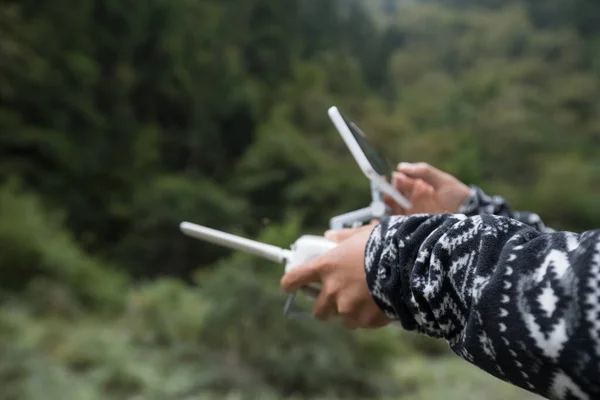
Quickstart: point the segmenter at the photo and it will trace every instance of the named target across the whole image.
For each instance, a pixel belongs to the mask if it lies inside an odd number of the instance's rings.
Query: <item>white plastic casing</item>
[[[285,269],[286,273],[295,268],[331,250],[337,246],[337,243],[327,240],[324,236],[308,235],[303,235],[292,244],[291,249],[291,253],[286,264]]]
[[[324,236],[308,235],[304,235],[297,239],[291,247],[291,251],[285,267],[285,273],[287,273],[291,270],[305,263],[326,253],[336,247],[337,243],[327,240]],[[316,297],[320,289],[321,285],[317,283],[307,285],[310,286],[304,290],[305,293],[312,297]]]

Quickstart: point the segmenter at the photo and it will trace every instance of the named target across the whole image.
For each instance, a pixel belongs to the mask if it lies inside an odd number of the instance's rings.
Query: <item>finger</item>
[[[419,179],[415,186],[415,189],[413,193],[413,201],[417,204],[419,204],[422,211],[423,212],[431,214],[437,214],[445,212],[444,208],[439,202],[436,195],[435,190],[432,186]]]
[[[424,181],[420,179],[418,179],[415,184],[413,190],[411,198],[416,202],[423,200],[429,199],[435,195],[435,189],[430,185]]]
[[[375,318],[368,318],[367,322],[358,326],[368,329],[375,329],[380,328],[386,326],[390,324],[390,319],[384,316],[379,316]]]
[[[433,186],[435,188],[439,187],[443,183],[444,173],[436,168],[426,163],[421,162],[416,164],[408,163],[401,163],[397,166],[397,170],[403,173],[409,177],[416,179],[421,179]]]
[[[375,311],[371,308],[367,307],[362,307],[361,309],[356,311],[353,315],[344,315],[342,321],[345,328],[353,330],[361,328],[364,329],[376,329],[387,325],[392,322],[383,312]]]
[[[393,180],[394,186],[404,197],[408,199],[412,202],[412,193],[414,190],[414,186],[416,182],[415,179],[411,178],[400,172],[395,172],[393,176]],[[410,210],[406,210],[407,213],[410,213]]]
[[[414,187],[416,180],[407,176],[407,175],[401,172],[394,172],[392,175],[392,184],[400,193],[406,197],[410,197],[410,195]]]
[[[398,172],[394,172],[392,175],[392,186],[401,194],[406,198],[410,199],[414,184],[414,179],[409,178],[405,174]],[[389,195],[385,194],[384,197],[384,202],[387,206],[391,208],[392,214],[397,215],[405,215],[409,212],[400,205]]]
[[[401,206],[390,196],[386,194],[384,194],[383,200],[386,205],[387,206],[391,209],[391,213],[394,215],[404,215],[406,214],[406,210]]]
[[[326,263],[324,256],[320,256],[304,264],[294,268],[288,272],[281,278],[280,285],[285,292],[290,293],[297,291],[301,287],[316,282],[320,282],[321,267]]]
[[[327,290],[328,289],[324,286],[319,295],[316,299],[313,305],[313,313],[316,319],[321,321],[325,321],[333,316],[337,313],[337,308],[335,302],[335,298],[332,292]]]

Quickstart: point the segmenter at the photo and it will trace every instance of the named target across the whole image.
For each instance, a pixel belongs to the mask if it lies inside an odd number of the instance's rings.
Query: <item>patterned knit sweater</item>
[[[466,360],[500,379],[550,399],[600,399],[600,230],[581,233],[556,232],[545,226],[536,214],[512,212],[503,198],[486,196],[478,187],[472,187],[472,193],[458,214],[395,216],[384,219],[375,228],[368,242],[365,254],[365,268],[369,287],[374,299],[389,317],[399,321],[405,329],[446,340],[455,353]]]

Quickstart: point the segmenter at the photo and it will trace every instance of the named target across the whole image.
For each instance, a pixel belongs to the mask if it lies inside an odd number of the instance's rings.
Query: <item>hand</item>
[[[342,317],[344,326],[349,329],[364,328],[376,328],[384,326],[391,322],[376,304],[373,299],[368,288],[364,268],[364,254],[367,241],[375,225],[371,224],[366,227],[358,228],[353,235],[340,243],[337,247],[321,256],[293,269],[284,275],[281,281],[281,286],[284,291],[291,293],[311,283],[321,283],[322,289],[313,306],[313,313],[317,319],[324,321],[337,314]]]
[[[425,163],[400,163],[392,177],[392,183],[397,190],[409,199],[414,206],[409,210],[405,210],[386,195],[385,201],[392,209],[394,214],[415,214],[420,213],[437,214],[447,212],[455,213],[470,194],[470,188],[451,175]]]
[[[329,240],[334,242],[339,243],[343,241],[360,232],[367,230],[372,233],[372,231],[379,221],[375,219],[367,225],[361,227],[355,228],[348,228],[335,231],[331,230],[327,230],[324,234],[324,237]]]
[[[384,201],[392,210],[392,215],[405,215],[425,213],[426,214],[440,214],[448,211],[441,203],[433,186],[420,179],[413,179],[400,172],[394,172],[392,176],[392,185],[411,202],[413,208],[406,210],[392,199],[389,195],[384,195]]]

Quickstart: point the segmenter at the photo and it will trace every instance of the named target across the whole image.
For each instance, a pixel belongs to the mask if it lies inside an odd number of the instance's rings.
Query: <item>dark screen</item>
[[[342,117],[346,123],[374,170],[381,176],[390,177],[392,170],[391,165],[385,157],[374,147],[369,142],[365,134],[352,122],[343,117]]]

